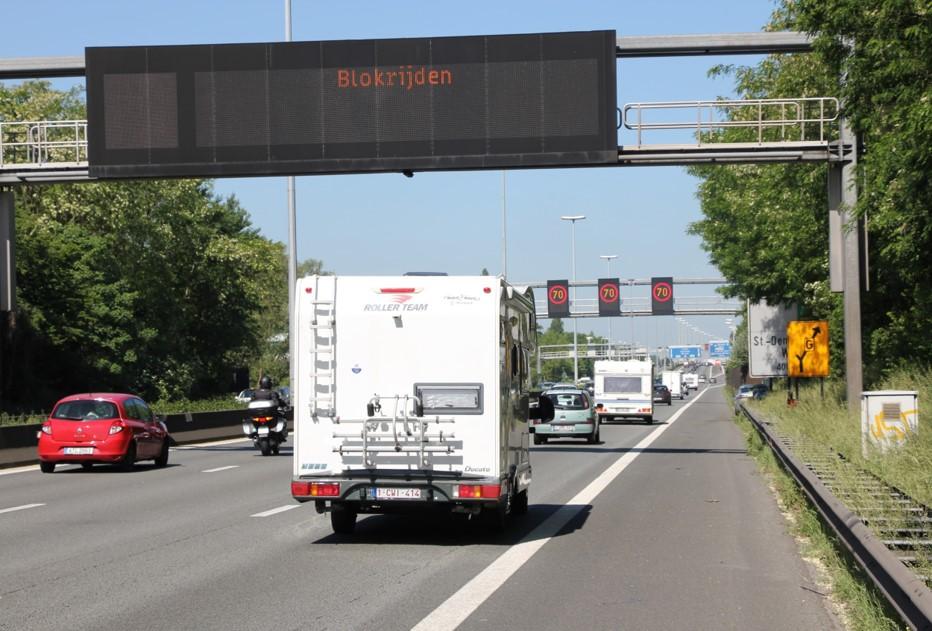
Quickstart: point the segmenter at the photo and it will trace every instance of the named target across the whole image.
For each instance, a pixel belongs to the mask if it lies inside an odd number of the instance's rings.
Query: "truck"
[[[639,418],[650,424],[653,420],[653,365],[650,359],[634,359],[625,361],[609,360],[599,360],[594,363],[594,399],[600,423],[620,418]]]
[[[662,383],[667,386],[671,393],[671,396],[682,400],[686,394],[686,390],[684,386],[682,372],[673,370],[675,371],[663,371],[661,374]]]
[[[354,531],[358,514],[440,510],[480,517],[496,530],[505,528],[509,514],[527,512],[532,472],[529,454],[529,422],[530,359],[536,346],[536,320],[532,289],[511,286],[495,276],[417,276],[310,276],[299,280],[296,287],[295,322],[294,446],[291,491],[297,502],[314,502],[317,512],[329,514],[333,532],[348,535]]]

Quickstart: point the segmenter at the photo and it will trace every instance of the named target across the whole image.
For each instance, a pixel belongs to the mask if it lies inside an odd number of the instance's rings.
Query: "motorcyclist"
[[[287,420],[281,414],[281,410],[283,406],[283,402],[278,392],[272,388],[272,380],[267,375],[260,378],[258,389],[254,391],[251,401],[272,401],[281,419],[284,423],[284,427],[282,433],[283,437],[288,435],[288,427]]]
[[[259,382],[259,388],[255,390],[251,399],[252,401],[263,400],[270,400],[275,402],[276,407],[282,407],[282,402],[279,393],[272,389],[272,382],[269,376],[262,376]]]

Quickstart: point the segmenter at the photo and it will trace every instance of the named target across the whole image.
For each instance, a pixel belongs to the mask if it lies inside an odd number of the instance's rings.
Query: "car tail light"
[[[640,412],[643,413],[648,413],[651,411],[650,408],[640,408]]]
[[[52,430],[51,425],[50,423],[46,423],[41,426],[41,433],[44,433],[48,435],[52,435]]]
[[[453,485],[453,494],[454,498],[465,499],[498,499],[501,495],[501,488],[499,484],[492,485]]]
[[[109,429],[109,435],[113,435],[123,431],[124,427],[123,423],[119,421],[113,423]]]
[[[259,423],[267,423],[272,421],[274,417],[268,416],[266,417],[255,417],[255,420]]]

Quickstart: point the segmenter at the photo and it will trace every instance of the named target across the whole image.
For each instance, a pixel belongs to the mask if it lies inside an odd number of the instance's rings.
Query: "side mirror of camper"
[[[540,396],[539,399],[538,411],[541,422],[546,423],[552,421],[555,415],[554,406],[550,398],[545,396]]]
[[[367,415],[370,418],[375,416],[375,407],[373,403],[368,403],[366,407]]]
[[[415,404],[414,409],[415,416],[420,418],[424,416],[424,407],[422,402],[416,400]]]

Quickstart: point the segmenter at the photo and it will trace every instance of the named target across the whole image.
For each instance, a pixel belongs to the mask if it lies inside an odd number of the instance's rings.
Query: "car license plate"
[[[63,449],[63,453],[67,455],[85,455],[94,453],[94,447],[67,447]]]
[[[574,432],[576,427],[575,423],[570,425],[561,425],[557,426],[558,431],[569,432]]]
[[[261,436],[267,436],[269,433],[269,428],[266,426],[262,426],[258,428],[258,435]]]
[[[378,487],[369,489],[369,495],[370,499],[383,499],[390,500],[399,499],[403,500],[414,499],[421,499],[421,489],[416,488]]]

